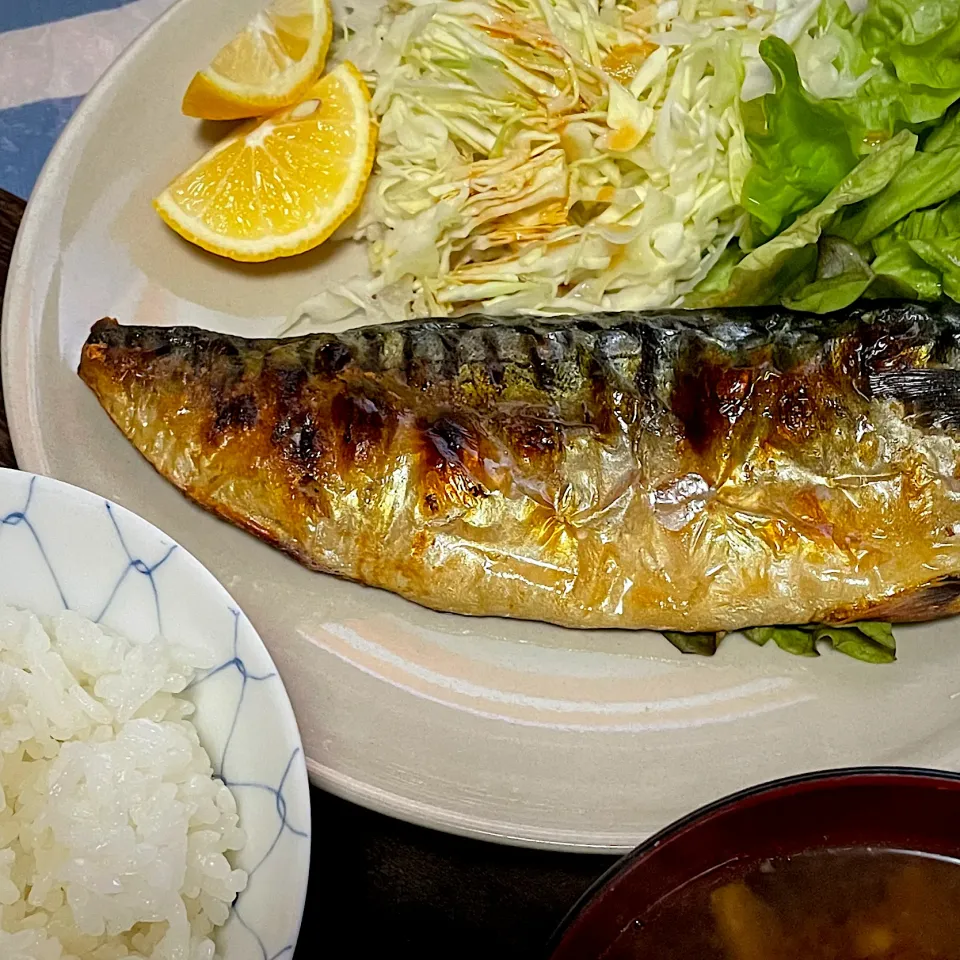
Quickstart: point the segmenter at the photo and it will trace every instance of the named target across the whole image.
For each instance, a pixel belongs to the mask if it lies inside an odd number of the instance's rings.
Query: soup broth
[[[819,851],[744,867],[721,869],[690,883],[631,924],[604,955],[604,960],[913,960],[960,960],[960,861],[898,851],[857,849]]]

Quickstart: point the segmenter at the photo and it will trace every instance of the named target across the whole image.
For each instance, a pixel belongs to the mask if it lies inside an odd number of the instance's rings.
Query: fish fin
[[[840,624],[866,620],[907,623],[912,622],[923,622],[960,613],[960,576],[945,576],[930,581],[917,587],[899,592],[865,609],[853,611],[835,611],[827,618],[830,623]]]
[[[907,415],[934,426],[960,428],[960,371],[947,368],[916,368],[904,370],[874,371],[867,376],[872,396],[883,399],[894,399],[903,403]]]

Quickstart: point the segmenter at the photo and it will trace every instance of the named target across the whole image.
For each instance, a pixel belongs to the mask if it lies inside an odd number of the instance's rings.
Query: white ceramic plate
[[[159,633],[183,646],[214,650],[217,666],[199,675],[186,694],[195,702],[194,724],[217,772],[233,789],[248,841],[235,863],[251,875],[217,941],[223,960],[260,960],[292,956],[303,911],[310,855],[310,800],[302,748],[293,712],[276,669],[255,630],[227,592],[199,562],[160,530],[128,511],[96,495],[50,479],[18,471],[0,470],[0,601],[51,616],[69,608],[136,641],[149,641]]]
[[[955,622],[901,631],[901,660],[891,667],[869,667],[836,655],[805,661],[731,637],[714,659],[683,658],[658,636],[624,632],[574,632],[540,624],[463,618],[431,612],[385,593],[318,575],[189,504],[148,466],[112,425],[74,373],[82,341],[94,320],[109,314],[126,323],[191,324],[239,333],[269,335],[292,308],[334,274],[341,279],[364,260],[349,245],[274,264],[243,266],[205,255],[177,239],[152,212],[149,199],[211,142],[211,131],[179,115],[179,98],[191,76],[263,1],[182,0],[131,48],[84,103],[47,164],[21,230],[5,311],[3,376],[17,453],[24,467],[81,484],[130,507],[177,537],[223,581],[258,627],[282,673],[299,718],[312,777],[320,785],[349,799],[431,826],[512,842],[582,849],[624,849],[697,805],[752,783],[811,769],[866,763],[956,767],[960,756],[960,650]]]

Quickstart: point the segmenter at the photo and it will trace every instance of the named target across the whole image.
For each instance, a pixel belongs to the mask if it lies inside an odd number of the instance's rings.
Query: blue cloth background
[[[45,100],[0,111],[0,187],[23,198],[29,196],[38,175],[54,143],[82,98],[72,97]]]
[[[83,15],[98,11],[122,7],[133,0],[5,0],[0,6],[0,31],[10,31]]]
[[[0,187],[26,198],[30,193],[47,155],[87,90],[123,47],[173,0],[0,0]]]

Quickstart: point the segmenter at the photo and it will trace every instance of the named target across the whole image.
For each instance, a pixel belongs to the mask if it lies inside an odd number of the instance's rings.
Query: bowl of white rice
[[[292,957],[303,911],[310,854],[309,788],[299,733],[282,681],[254,628],[216,579],[182,547],[140,517],[85,490],[22,472],[0,469],[0,959],[5,960],[269,960]]]

